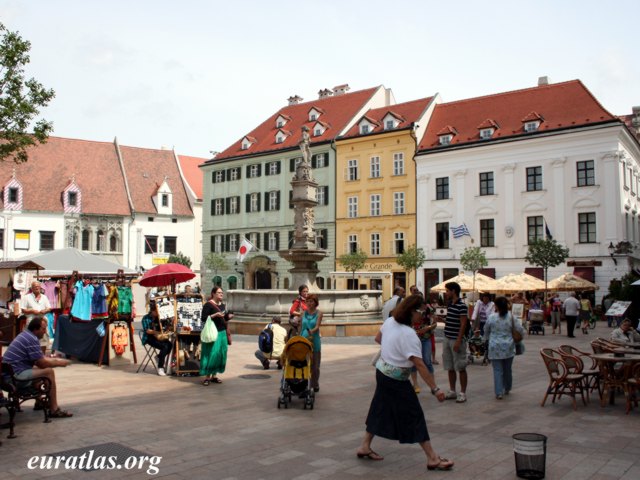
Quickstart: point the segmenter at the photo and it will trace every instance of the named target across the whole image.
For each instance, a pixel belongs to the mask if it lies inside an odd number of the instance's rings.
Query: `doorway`
[[[260,269],[255,272],[255,281],[256,289],[260,290],[261,289],[272,289],[272,279],[271,272],[268,270]]]

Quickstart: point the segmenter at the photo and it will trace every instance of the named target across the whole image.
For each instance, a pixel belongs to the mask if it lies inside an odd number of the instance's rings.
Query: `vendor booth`
[[[17,287],[24,289],[28,288],[31,279],[35,278],[40,270],[43,270],[43,266],[31,260],[19,260],[15,261],[4,261],[0,262],[0,329],[2,341],[8,344],[11,341],[20,333],[21,327],[18,323],[19,304],[18,304],[21,292]]]

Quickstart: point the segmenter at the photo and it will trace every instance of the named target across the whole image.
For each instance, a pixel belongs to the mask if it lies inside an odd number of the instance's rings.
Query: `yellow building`
[[[336,257],[360,250],[364,251],[368,257],[363,269],[355,274],[355,278],[336,260],[336,272],[332,273],[336,289],[382,289],[384,299],[391,297],[394,286],[402,286],[406,288],[415,283],[415,273],[406,279],[406,271],[396,263],[396,256],[416,242],[416,182],[414,156],[438,97],[436,96],[410,102],[370,110],[343,136],[336,141]]]

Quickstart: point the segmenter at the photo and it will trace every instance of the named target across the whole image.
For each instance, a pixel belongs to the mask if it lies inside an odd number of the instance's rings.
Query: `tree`
[[[368,259],[368,256],[363,250],[359,249],[357,251],[342,255],[338,259],[339,263],[342,264],[343,268],[347,271],[352,272],[352,280],[355,284],[355,272],[363,268],[367,259]]]
[[[213,270],[215,276],[217,276],[219,270],[227,269],[227,265],[226,258],[221,253],[215,253],[211,252],[213,253],[208,253],[205,257],[204,262],[207,269]]]
[[[171,254],[168,259],[168,263],[175,263],[183,265],[189,268],[191,267],[192,263],[191,259],[185,255],[181,252],[176,253],[178,254]]]
[[[460,257],[460,262],[464,270],[473,272],[473,289],[475,293],[475,280],[477,271],[487,266],[488,264],[485,253],[480,247],[466,247]]]
[[[549,267],[555,267],[563,263],[569,255],[569,249],[561,245],[554,239],[549,238],[547,239],[539,239],[534,241],[529,245],[525,260],[530,264],[544,268],[545,294],[545,302],[547,295],[548,271]]]
[[[632,301],[637,294],[637,292],[633,289],[638,288],[631,285],[640,278],[638,275],[633,272],[629,272],[620,279],[614,279],[610,281],[609,292],[615,300]]]
[[[426,255],[423,249],[419,248],[414,245],[411,245],[402,253],[397,256],[396,261],[397,264],[404,268],[407,273],[407,282],[410,281],[411,272],[421,267],[426,260]]]
[[[45,143],[53,128],[53,124],[43,119],[36,121],[33,125],[33,133],[26,132],[41,108],[46,107],[55,95],[53,89],[47,89],[33,78],[25,79],[24,66],[30,62],[29,52],[31,47],[30,42],[22,39],[17,32],[9,32],[1,22],[0,24],[0,160],[12,159],[16,163],[26,162],[28,158],[27,148],[38,143]]]

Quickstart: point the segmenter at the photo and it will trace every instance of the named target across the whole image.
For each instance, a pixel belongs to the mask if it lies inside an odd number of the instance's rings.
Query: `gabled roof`
[[[157,214],[157,210],[152,198],[165,179],[172,193],[172,215],[193,216],[184,185],[182,181],[173,150],[147,149],[132,147],[120,146],[123,161],[134,210],[139,213]]]
[[[438,136],[451,134],[452,135],[456,135],[457,133],[456,129],[454,128],[450,125],[446,125],[436,133]]]
[[[393,115],[399,122],[396,129],[402,129],[410,126],[420,118],[433,100],[433,96],[412,101],[368,110],[342,138],[356,137],[360,135],[359,124],[364,118],[375,126],[371,133],[379,133],[385,131],[384,126],[383,119],[389,114]]]
[[[185,179],[198,201],[203,199],[203,183],[204,173],[198,166],[205,163],[207,159],[189,156],[179,155],[178,157],[181,169]]]
[[[480,140],[478,127],[485,119],[490,118],[500,126],[491,139],[483,140],[484,144],[511,137],[538,135],[542,133],[618,120],[605,109],[579,80],[570,81],[446,103],[436,105],[427,130],[419,146],[419,150],[445,149]],[[536,133],[527,133],[523,132],[523,122],[532,112],[544,119]],[[449,146],[440,145],[438,137],[446,126],[452,126],[457,132]]]
[[[486,119],[479,125],[478,125],[477,129],[498,128],[500,127],[498,125],[494,120],[490,119]]]
[[[75,177],[75,181],[83,193],[82,213],[87,214],[118,215],[130,215],[124,180],[113,143],[89,141],[56,137],[49,137],[47,143],[28,148],[28,162],[17,165],[9,161],[0,162],[0,189],[11,179],[14,167],[17,178],[23,186],[23,210],[63,213],[62,193],[67,187],[71,179]],[[0,195],[0,206],[3,201]]]
[[[212,163],[231,158],[272,152],[296,148],[301,140],[301,128],[304,124],[311,129],[315,121],[309,121],[308,112],[313,108],[323,112],[322,118],[323,122],[330,124],[335,135],[342,131],[352,118],[372,97],[380,87],[377,87],[323,98],[284,107],[272,115],[253,130],[212,159],[206,163]],[[286,115],[292,119],[287,123],[287,129],[292,133],[281,143],[275,143],[275,135],[277,130],[275,120],[279,115]],[[258,140],[249,150],[242,150],[242,139],[248,135]],[[327,136],[311,137],[311,147],[315,143],[327,141]]]
[[[541,115],[534,111],[532,111],[521,120],[523,122],[540,121],[544,121],[544,117],[541,116]]]

